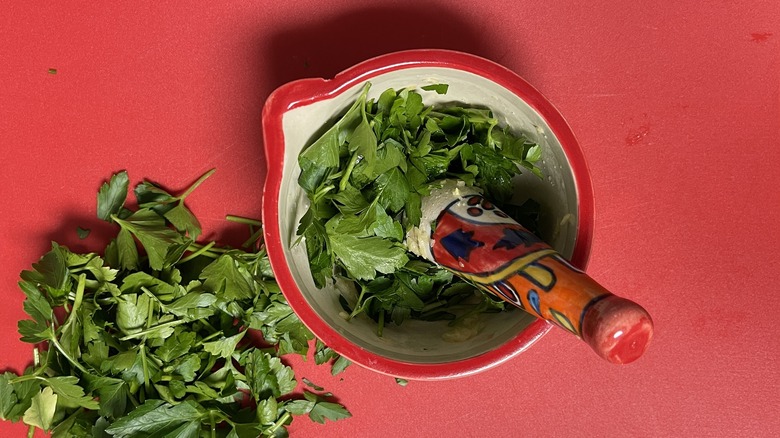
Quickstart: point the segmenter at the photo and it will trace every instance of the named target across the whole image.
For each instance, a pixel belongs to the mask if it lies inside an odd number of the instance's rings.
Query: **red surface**
[[[397,386],[392,379],[354,366],[336,378],[309,362],[292,361],[299,374],[338,394],[355,417],[321,427],[301,418],[292,425],[293,437],[390,436],[643,436],[775,436],[780,434],[780,346],[777,316],[780,311],[780,243],[778,175],[780,164],[780,8],[775,0],[690,6],[695,2],[510,2],[494,0],[454,2],[389,1],[368,8],[356,0],[296,2],[188,2],[186,7],[138,1],[119,8],[95,4],[5,1],[0,9],[0,143],[4,164],[0,177],[0,284],[3,290],[1,351],[5,366],[18,370],[30,358],[30,349],[16,340],[15,324],[23,315],[15,279],[57,239],[75,249],[99,248],[106,228],[94,225],[94,195],[103,177],[126,168],[134,181],[147,176],[178,190],[213,166],[219,171],[190,198],[210,236],[232,236],[234,228],[221,221],[226,213],[259,216],[264,163],[259,119],[263,101],[274,88],[295,78],[329,76],[369,56],[411,47],[444,47],[471,52],[499,62],[520,74],[552,101],[574,128],[592,173],[596,213],[589,274],[610,290],[641,303],[654,318],[656,333],[647,354],[634,363],[620,368],[596,358],[586,345],[559,330],[552,331],[525,353],[494,369],[464,379]],[[0,436],[24,436],[22,426],[1,424]],[[85,242],[75,237],[77,225],[96,229]]]
[[[579,199],[578,209],[579,227],[571,262],[584,269],[591,247],[593,212],[592,191],[586,163],[570,128],[551,104],[533,87],[511,71],[495,63],[480,57],[450,50],[425,49],[397,51],[371,58],[341,72],[332,79],[311,78],[294,81],[277,88],[268,98],[263,109],[263,136],[267,161],[282,163],[286,146],[283,117],[288,110],[332,98],[344,90],[388,72],[425,65],[467,71],[489,79],[519,96],[542,116],[559,142],[571,164]],[[393,377],[420,380],[439,380],[470,375],[500,364],[526,350],[552,328],[540,320],[533,322],[514,338],[495,349],[471,358],[440,364],[417,364],[395,360],[371,352],[349,341],[324,321],[303,297],[286,262],[284,246],[279,225],[281,212],[278,207],[282,181],[282,166],[270,165],[264,189],[263,216],[265,240],[271,264],[277,279],[291,306],[314,335],[349,360]]]

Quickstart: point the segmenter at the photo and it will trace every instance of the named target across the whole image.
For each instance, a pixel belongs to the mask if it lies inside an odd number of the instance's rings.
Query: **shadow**
[[[244,87],[252,100],[250,106],[258,119],[252,119],[242,131],[248,142],[258,142],[258,162],[265,163],[261,124],[257,123],[267,97],[279,86],[298,79],[311,78],[332,78],[340,72],[356,64],[376,56],[403,50],[428,48],[457,50],[500,62],[508,52],[505,45],[497,43],[486,23],[475,21],[473,17],[459,15],[444,1],[405,5],[368,5],[333,14],[321,10],[313,20],[305,16],[290,15],[279,31],[269,35],[263,29],[246,43],[252,71],[264,72]],[[253,182],[262,187],[265,182],[265,166],[260,167]]]
[[[240,249],[246,251],[254,251],[253,247],[244,248],[243,245],[251,236],[248,225],[223,220],[210,232],[201,236],[198,240],[202,242],[208,242],[212,241],[217,242],[218,247]]]
[[[42,246],[38,252],[42,256],[51,249],[51,243],[55,242],[75,253],[83,253],[94,252],[102,255],[109,242],[115,237],[118,230],[118,226],[99,219],[93,214],[70,214],[59,221],[58,227],[44,232],[39,241]],[[85,236],[79,236],[79,229],[89,231]]]
[[[272,36],[268,41],[265,55],[262,59],[271,67],[269,82],[273,89],[292,80],[314,77],[331,78],[341,71],[360,62],[382,54],[409,49],[432,48],[458,50],[495,60],[501,49],[484,38],[485,32],[477,28],[475,20],[455,14],[446,4],[425,3],[406,7],[370,6],[320,20],[290,27]]]
[[[98,218],[94,215],[72,213],[59,219],[56,227],[42,231],[33,239],[29,240],[26,244],[34,246],[34,253],[38,255],[35,259],[29,260],[23,270],[33,270],[33,264],[38,263],[41,258],[52,249],[53,242],[66,247],[72,252],[81,254],[93,252],[103,255],[106,246],[116,234],[115,226]],[[0,373],[11,372],[17,375],[22,375],[25,369],[32,367],[34,363],[32,356],[28,359],[24,358],[24,365],[16,367],[7,367],[0,369]],[[12,349],[31,352],[33,345],[22,341],[15,335],[15,345]],[[56,319],[61,323],[64,319],[64,309],[56,306],[53,310]],[[13,292],[20,303],[25,299],[22,290],[16,287]],[[79,235],[79,229],[88,230],[88,234],[84,236]],[[45,344],[36,344],[37,348],[46,349]],[[77,207],[65,209],[71,211],[78,211]],[[25,315],[22,319],[29,319],[29,316]]]
[[[92,252],[104,257],[106,247],[117,235],[119,229],[118,225],[103,221],[93,215],[85,215],[73,214],[62,219],[57,227],[45,231],[35,240],[40,247],[35,250],[42,256],[50,250],[53,242],[66,247],[73,253],[82,254]],[[253,252],[254,248],[243,248],[242,244],[251,236],[247,225],[221,220],[218,225],[210,227],[214,229],[200,236],[197,241],[204,244],[214,240],[219,247],[240,249]],[[79,236],[79,228],[90,231],[86,237]],[[138,251],[143,253],[143,247],[137,242]],[[135,212],[136,206],[126,205]]]

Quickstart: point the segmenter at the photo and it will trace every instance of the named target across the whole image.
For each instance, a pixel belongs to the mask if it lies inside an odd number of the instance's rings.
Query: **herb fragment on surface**
[[[35,362],[20,375],[8,371],[0,375],[0,418],[29,425],[30,437],[36,428],[49,432],[55,437],[85,436],[130,438],[143,437],[211,437],[238,438],[264,436],[287,437],[286,427],[296,415],[308,415],[312,421],[322,423],[350,417],[349,411],[331,399],[331,393],[293,395],[298,382],[292,369],[281,361],[280,355],[294,353],[306,356],[314,337],[289,308],[275,281],[261,240],[261,224],[255,220],[230,216],[230,221],[246,223],[252,236],[241,250],[197,241],[202,227],[183,200],[214,171],[210,171],[177,197],[146,180],[135,188],[138,208],[132,211],[125,206],[130,182],[126,172],[115,173],[98,191],[97,216],[116,225],[117,233],[102,256],[95,253],[78,254],[56,243],[30,270],[22,272],[19,287],[26,296],[23,306],[29,318],[18,323],[21,340],[35,344]],[[343,369],[345,360],[316,339],[316,364],[330,363],[334,373]],[[251,340],[255,329],[262,337],[262,346]],[[309,385],[318,392],[324,388]]]
[[[502,127],[489,109],[464,106],[456,103],[426,106],[420,93],[412,89],[386,89],[376,100],[368,98],[370,83],[366,83],[360,95],[342,117],[298,156],[301,171],[298,182],[311,202],[296,231],[305,245],[315,286],[322,288],[329,282],[339,280],[353,283],[357,296],[340,296],[340,303],[350,318],[363,314],[376,321],[379,336],[387,323],[401,324],[406,319],[457,321],[467,309],[502,311],[503,303],[437,266],[410,253],[404,242],[405,233],[420,223],[422,200],[443,179],[457,179],[483,190],[486,196],[510,214],[528,229],[535,232],[539,205],[530,200],[520,206],[511,205],[514,189],[512,179],[524,169],[541,178],[541,171],[535,164],[541,159],[542,148],[527,137]],[[421,87],[425,92],[448,93],[448,84],[434,84]]]
[[[86,239],[89,235],[91,231],[90,229],[86,229],[79,227],[78,226],[76,230],[77,236],[81,239]]]

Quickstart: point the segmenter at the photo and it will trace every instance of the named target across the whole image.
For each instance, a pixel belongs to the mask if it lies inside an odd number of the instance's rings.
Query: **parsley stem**
[[[258,220],[239,216],[233,215],[227,215],[225,219],[231,222],[244,224],[251,225],[259,227],[262,227],[262,222]]]
[[[352,172],[358,160],[359,156],[356,151],[351,157],[347,167],[339,183],[339,190],[343,191],[345,190]]]
[[[87,279],[85,285],[91,289],[98,289],[100,286],[101,285],[99,281],[95,280],[91,280]]]
[[[232,427],[236,427],[235,426],[240,423],[237,423],[233,421],[221,411],[217,409],[209,409],[209,415],[214,417],[218,424],[225,422]]]
[[[145,336],[161,328],[172,327],[190,322],[191,321],[185,320],[176,320],[157,325],[133,334],[128,335],[118,339],[121,341],[124,341]]]
[[[420,312],[425,313],[438,308],[446,304],[446,302],[442,301],[435,301],[424,306]]]
[[[128,391],[127,394],[128,397],[130,401],[133,405],[133,407],[137,407],[141,404],[139,402],[133,394]]]
[[[257,242],[260,238],[262,236],[263,230],[262,228],[258,228],[242,245],[242,248],[247,248],[253,244],[253,242]]]
[[[139,355],[141,359],[143,372],[144,386],[147,393],[150,391],[150,387],[148,366],[146,358],[146,351],[145,340],[139,347]]]
[[[37,374],[37,370],[35,374],[25,374],[9,380],[10,383],[13,384],[21,383],[27,381],[37,379],[41,379],[41,377]]]
[[[215,172],[216,172],[216,168],[213,168],[198,178],[183,194],[178,197],[182,201],[202,183]]]
[[[84,293],[86,281],[86,274],[79,274],[78,281],[75,296],[73,302],[72,307],[66,320],[60,328],[60,332],[68,327],[77,316],[75,316],[83,300]]]
[[[49,366],[50,359],[52,356],[51,351],[46,351],[45,357],[45,361],[42,365],[40,361],[41,351],[36,347],[34,350],[34,365],[36,369],[31,376],[35,377],[45,373]]]
[[[330,191],[336,188],[334,185],[329,185],[324,187],[313,194],[312,199],[312,203],[317,203],[321,197],[328,193]]]
[[[207,336],[200,340],[195,346],[199,346],[208,341],[216,337],[223,336],[223,331],[219,331]]]
[[[54,335],[51,335],[50,341],[61,354],[73,365],[79,370],[83,373],[87,374],[90,372],[85,368],[78,362],[71,358],[69,354],[65,350]]]
[[[360,312],[364,310],[363,299],[364,296],[366,292],[366,288],[361,287],[361,291],[356,302],[354,310],[353,310],[349,316],[349,320],[350,320],[360,313]]]
[[[201,255],[206,255],[209,251],[216,243],[213,241],[197,249],[193,252],[187,256],[181,259],[178,263],[184,263],[193,259]],[[195,245],[192,245],[191,248],[196,247]],[[212,258],[216,258],[215,254]]]
[[[285,424],[291,417],[291,413],[287,411],[268,429],[264,432],[269,436],[273,436],[275,431]]]
[[[213,327],[206,319],[202,319],[202,320],[198,321],[202,324],[207,327],[207,329],[211,331],[212,332],[217,332],[216,328]],[[219,331],[220,334],[223,334],[221,333],[223,332]]]
[[[150,300],[148,301],[147,310],[147,316],[146,327],[147,329],[152,326],[154,315],[154,306],[155,302],[154,300]]]
[[[163,362],[152,354],[147,356],[147,359],[152,361],[153,362],[159,367],[163,367],[164,363],[165,362]]]
[[[162,301],[155,295],[145,286],[141,286],[140,288],[143,293],[151,298],[158,303],[162,311],[166,311],[166,307]],[[149,311],[147,321],[147,327],[148,329],[151,325],[153,307],[153,301],[150,301]]]

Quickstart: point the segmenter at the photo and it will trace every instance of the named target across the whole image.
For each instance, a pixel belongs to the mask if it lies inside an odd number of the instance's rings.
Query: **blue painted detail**
[[[531,233],[525,230],[510,228],[505,228],[503,237],[494,245],[493,249],[505,248],[511,250],[520,245],[529,246],[540,242],[540,239]]]
[[[528,300],[535,312],[541,316],[540,303],[539,295],[538,294],[535,290],[532,289],[528,291],[527,298]]]
[[[441,239],[441,243],[448,253],[452,255],[454,258],[468,261],[471,251],[484,245],[483,242],[473,240],[474,231],[465,232],[460,228]]]

